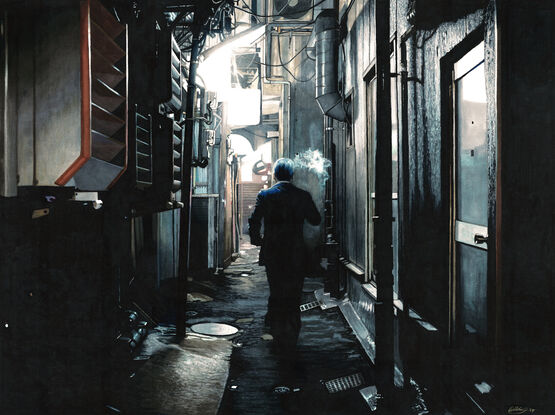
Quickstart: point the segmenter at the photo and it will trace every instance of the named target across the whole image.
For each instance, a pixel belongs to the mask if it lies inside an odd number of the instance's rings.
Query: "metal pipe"
[[[378,302],[375,309],[376,327],[376,362],[378,385],[378,391],[384,397],[383,404],[387,407],[392,404],[394,363],[393,314],[393,263],[392,240],[392,161],[390,63],[390,20],[389,0],[375,0],[376,52],[376,73],[377,77],[376,102],[376,161],[375,165],[376,185],[376,206],[375,215],[373,219],[375,228],[375,245],[374,252]]]
[[[325,204],[326,214],[326,221],[325,223],[326,239],[329,234],[335,234],[334,223],[335,210],[334,201],[335,196],[334,193],[335,178],[333,172],[333,164],[330,168],[329,178],[326,183],[326,200]],[[324,157],[334,163],[335,161],[333,156],[332,158],[333,134],[334,129],[333,124],[333,118],[324,115]]]
[[[282,143],[287,144],[287,151],[283,151],[282,154],[279,154],[279,157],[289,157],[289,149],[290,127],[290,117],[291,83],[288,81],[278,80],[274,80],[264,77],[264,83],[271,84],[282,84],[284,89],[283,93],[287,97],[283,99],[284,103],[283,115],[283,126]],[[279,147],[278,150],[279,153]]]
[[[344,105],[343,99],[338,91],[338,42],[339,32],[335,9],[326,9],[320,13],[316,19],[314,28],[316,52],[316,74],[315,78],[316,92],[316,100],[323,114],[340,121],[346,121],[348,117]]]
[[[290,111],[291,89],[291,82],[288,81],[281,77],[277,78],[272,77],[271,69],[272,65],[265,65],[264,83],[271,84],[282,84],[284,89],[283,93],[286,97],[284,104],[283,115],[284,113],[283,121],[283,126],[282,143],[287,143],[287,152],[285,151],[280,152],[278,148],[279,157],[289,157],[290,120]],[[271,52],[270,48],[265,46],[265,51],[266,63],[271,63]],[[265,44],[266,46],[268,43],[271,35],[270,34],[272,26],[271,25],[267,25],[265,36],[267,37]]]
[[[195,13],[195,23],[193,30],[192,46],[185,111],[185,138],[182,143],[182,170],[181,197],[183,204],[180,215],[180,228],[178,278],[178,291],[176,309],[176,333],[178,338],[184,338],[186,333],[185,321],[187,290],[187,273],[189,269],[190,235],[191,216],[192,186],[191,170],[193,147],[194,117],[196,82],[196,74],[198,66],[201,46],[200,38],[201,28],[198,10]]]

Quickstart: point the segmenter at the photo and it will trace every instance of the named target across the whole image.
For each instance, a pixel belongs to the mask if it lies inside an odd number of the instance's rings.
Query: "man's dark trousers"
[[[266,266],[267,276],[270,289],[270,295],[268,301],[268,308],[267,319],[271,329],[271,333],[274,337],[279,348],[285,351],[292,349],[296,345],[301,326],[300,309],[300,303],[302,294],[303,280],[304,274],[298,270],[292,270],[285,266]]]

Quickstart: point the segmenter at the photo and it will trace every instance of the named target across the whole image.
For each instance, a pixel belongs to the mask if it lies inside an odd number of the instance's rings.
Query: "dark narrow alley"
[[[555,415],[555,326],[553,133],[553,0],[0,0],[0,415],[363,415]]]
[[[302,313],[302,328],[296,354],[290,354],[284,362],[273,350],[273,341],[264,322],[268,293],[265,269],[258,265],[258,248],[248,244],[243,244],[238,258],[218,276],[210,276],[193,283],[188,308],[187,339],[175,345],[175,325],[166,323],[154,328],[134,355],[134,365],[122,370],[122,389],[113,395],[110,406],[126,413],[163,414],[168,415],[186,413],[230,415],[301,413],[338,414],[366,414],[375,409],[380,398],[375,391],[375,374],[370,360],[361,347],[338,306],[342,302],[328,297],[317,305],[315,292],[323,291],[324,285],[322,278],[310,277],[306,279],[303,290],[303,306],[313,304]],[[399,397],[397,409],[401,414],[414,415],[426,412],[426,404],[415,387],[411,392]],[[210,335],[196,333],[194,328],[211,323],[227,325],[239,330],[229,335],[224,330]]]

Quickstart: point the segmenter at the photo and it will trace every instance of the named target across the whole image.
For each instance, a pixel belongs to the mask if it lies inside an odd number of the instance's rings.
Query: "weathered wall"
[[[505,398],[517,393],[523,399],[535,396],[541,401],[550,400],[545,394],[552,386],[533,389],[534,382],[546,368],[542,363],[553,350],[553,257],[551,253],[553,240],[553,175],[552,113],[549,109],[553,100],[552,78],[552,30],[548,23],[553,17],[553,6],[540,2],[484,2],[455,3],[449,17],[430,16],[430,20],[412,30],[408,20],[409,0],[391,2],[391,33],[395,46],[395,60],[390,72],[397,81],[397,106],[399,121],[399,290],[406,310],[409,306],[439,329],[427,341],[434,355],[424,352],[419,358],[430,359],[438,370],[442,359],[439,346],[447,343],[449,316],[449,247],[452,147],[445,80],[447,65],[481,40],[485,40],[486,110],[488,163],[488,206],[490,237],[488,244],[488,322],[492,347],[497,347],[500,367],[508,380]],[[365,76],[374,57],[373,22],[373,1],[354,1],[345,18],[344,44],[346,60],[339,62],[344,93],[353,102],[352,147],[340,123],[335,123],[337,232],[342,252],[346,258],[363,268],[372,248],[365,244],[367,196],[360,176],[365,177],[368,158],[368,114]],[[352,279],[349,291],[359,312],[371,327],[372,314]],[[401,335],[409,335],[413,330],[406,329]],[[443,4],[433,1],[430,7]]]
[[[403,172],[404,180],[408,180],[408,194],[402,195],[406,204],[405,231],[406,276],[403,297],[435,324],[446,328],[448,315],[446,294],[448,290],[449,260],[449,188],[450,140],[445,140],[442,131],[442,119],[441,60],[484,22],[484,11],[480,10],[456,21],[444,23],[430,31],[417,31],[407,42],[407,50],[408,92],[408,122],[406,126],[408,134],[407,150],[408,170]],[[486,77],[495,77],[495,71],[490,66],[486,73]]]
[[[345,137],[334,130],[334,138],[337,146],[342,150],[337,152],[343,166],[342,171],[339,176],[338,186],[344,187],[344,205],[342,209],[338,208],[338,216],[342,216],[343,227],[342,231],[347,237],[342,248],[342,254],[361,268],[367,271],[367,250],[366,246],[367,224],[366,209],[368,192],[367,155],[367,121],[366,88],[364,77],[370,66],[370,62],[374,57],[374,48],[370,36],[371,31],[370,23],[373,19],[373,13],[370,2],[355,0],[349,12],[342,19],[342,28],[347,31],[343,46],[340,46],[340,61],[341,83],[343,87],[342,93],[350,100],[352,107],[352,114],[351,121],[345,125]],[[341,144],[338,140],[344,140]]]
[[[156,253],[157,288],[164,279],[177,278],[179,255],[179,240],[180,218],[180,209],[175,209],[154,214]]]
[[[315,90],[314,79],[307,82],[292,82],[291,90],[290,135],[289,157],[294,158],[296,154],[301,153],[309,149],[323,151],[323,116],[314,98],[315,94]]]

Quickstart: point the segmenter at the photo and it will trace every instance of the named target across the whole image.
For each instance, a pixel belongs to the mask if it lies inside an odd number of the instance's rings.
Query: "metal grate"
[[[144,115],[140,113],[137,105],[135,105],[135,146],[136,182],[139,187],[144,188],[151,186],[153,178],[152,177],[152,117],[150,114]]]
[[[178,123],[174,121],[173,124],[173,143],[171,152],[172,156],[173,179],[172,186],[172,191],[176,192],[180,189],[181,185],[181,143],[184,138],[184,131]]]
[[[361,373],[356,373],[354,374],[334,379],[324,382],[326,388],[329,393],[336,393],[348,390],[363,385],[364,379]]]
[[[182,90],[181,86],[182,82],[181,76],[181,51],[173,35],[171,35],[170,42],[170,72],[171,94],[170,101],[165,104],[173,111],[177,112],[181,110],[182,102]]]
[[[321,305],[320,301],[315,301],[301,305],[300,306],[300,310],[301,312],[309,310],[320,306]]]

